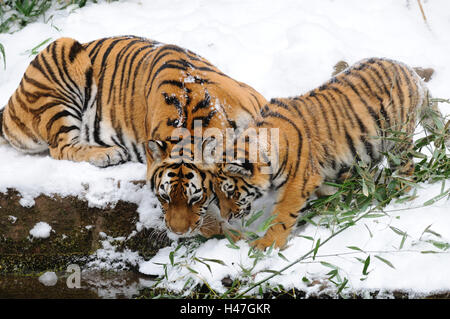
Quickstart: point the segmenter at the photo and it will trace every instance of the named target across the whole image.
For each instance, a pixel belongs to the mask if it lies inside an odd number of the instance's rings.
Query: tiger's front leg
[[[42,125],[41,130],[42,134],[48,142],[50,154],[54,159],[63,160],[69,160],[77,162],[88,162],[93,165],[100,167],[105,167],[122,163],[128,160],[128,154],[126,150],[117,145],[105,146],[92,145],[87,142],[82,140],[81,133],[81,123],[78,119],[68,116],[63,116],[46,126]],[[63,114],[67,111],[61,106],[58,111]]]
[[[206,217],[200,230],[201,235],[207,238],[209,238],[215,235],[223,235],[228,236],[231,240],[235,242],[243,238],[241,233],[237,230],[228,228],[223,220],[220,219],[210,215],[206,215]]]
[[[298,178],[285,186],[279,193],[278,200],[273,210],[272,215],[276,215],[272,223],[272,225],[267,231],[263,237],[252,242],[252,246],[262,250],[269,247],[273,244],[275,248],[283,248],[286,244],[288,236],[295,225],[300,211],[311,194],[322,184],[323,178],[319,175],[314,175],[309,177],[305,183],[300,182]]]
[[[99,167],[106,167],[123,163],[127,161],[127,152],[117,145],[107,147],[87,145],[80,143],[71,143],[66,141],[59,144],[55,147],[50,146],[49,148],[51,157],[60,160],[69,160],[77,162],[88,162],[93,165]]]

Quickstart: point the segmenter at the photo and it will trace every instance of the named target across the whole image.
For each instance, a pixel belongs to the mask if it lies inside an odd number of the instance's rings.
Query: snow
[[[9,214],[8,219],[13,225],[17,220],[17,217],[10,215]]]
[[[6,104],[32,57],[26,52],[47,38],[72,37],[83,42],[106,36],[132,34],[182,46],[205,57],[231,77],[247,83],[268,98],[298,95],[321,84],[329,78],[334,64],[343,59],[351,64],[368,57],[387,57],[404,62],[412,66],[431,67],[437,70],[428,86],[435,97],[449,98],[450,68],[450,4],[445,0],[422,1],[428,24],[424,22],[416,1],[364,1],[354,0],[332,1],[289,0],[273,1],[268,0],[172,1],[160,0],[148,1],[130,0],[107,3],[103,1],[75,10],[73,6],[63,11],[55,11],[49,23],[34,23],[13,34],[0,34],[0,41],[6,50],[6,69],[0,71],[0,105]],[[450,202],[446,197],[430,206],[422,205],[441,192],[441,184],[421,184],[416,200],[401,204],[392,204],[385,208],[385,217],[364,219],[331,239],[319,249],[314,260],[308,257],[267,282],[272,285],[282,284],[286,289],[295,287],[312,294],[322,289],[336,289],[327,279],[328,273],[336,267],[342,277],[348,278],[349,291],[359,292],[403,290],[418,295],[450,290],[450,253],[448,247],[450,240]],[[194,242],[177,249],[178,243],[162,249],[152,259],[145,261],[134,252],[117,252],[106,236],[97,256],[111,261],[109,265],[98,263],[92,267],[122,267],[127,259],[138,266],[142,273],[162,276],[159,286],[185,293],[206,281],[212,289],[223,292],[227,289],[220,283],[224,277],[243,278],[251,284],[272,274],[266,270],[279,270],[309,252],[320,237],[322,243],[331,233],[330,229],[309,224],[300,229],[283,252],[273,251],[259,258],[250,258],[248,243],[237,242],[240,249],[230,248],[227,240],[212,239],[202,243]],[[27,207],[34,205],[34,198],[41,194],[79,197],[95,207],[114,206],[120,199],[138,204],[139,221],[136,226],[137,232],[146,227],[163,228],[158,201],[146,187],[142,188],[132,182],[145,179],[145,165],[133,163],[102,169],[87,164],[53,160],[47,155],[24,155],[5,145],[0,145],[0,193],[14,187],[22,195],[21,204]],[[29,234],[50,235],[50,229],[41,222]],[[449,105],[440,104],[441,112],[450,114]],[[363,275],[363,262],[369,256],[371,261]],[[184,286],[188,278],[193,278],[188,287]],[[348,249],[354,245],[362,250]]]
[[[34,227],[30,230],[29,234],[35,238],[46,238],[50,237],[50,233],[52,230],[51,226],[48,223],[44,222],[39,222],[34,225]]]
[[[45,273],[41,275],[38,279],[43,285],[48,286],[52,286],[56,285],[58,278],[55,272],[45,272]]]
[[[121,252],[117,251],[117,247],[116,247],[110,242],[115,241],[121,242],[126,239],[123,237],[112,238],[111,236],[107,236],[105,233],[101,232],[100,235],[103,240],[101,241],[102,245],[102,248],[98,249],[91,257],[92,260],[88,263],[86,267],[91,270],[117,270],[128,269],[129,266],[135,266],[142,262],[142,257],[139,256],[138,252],[133,252],[127,249]]]
[[[401,290],[424,294],[448,290],[450,283],[448,272],[450,261],[450,254],[445,250],[439,250],[433,245],[433,241],[449,243],[450,239],[449,217],[450,203],[443,200],[425,209],[421,207],[423,203],[439,193],[441,184],[424,185],[428,191],[406,205],[410,209],[402,211],[396,209],[407,207],[393,204],[385,208],[386,216],[381,218],[363,220],[335,237],[319,249],[314,261],[309,257],[268,282],[274,286],[281,284],[285,289],[300,288],[313,292],[302,280],[303,276],[313,280],[327,277],[326,275],[331,269],[324,266],[321,262],[325,262],[339,267],[353,291],[359,292],[381,290]],[[226,240],[211,239],[207,241],[192,252],[187,252],[187,248],[179,249],[174,255],[174,263],[184,264],[200,274],[193,276],[192,271],[185,267],[170,267],[166,270],[163,265],[170,265],[169,255],[175,248],[176,244],[160,250],[154,258],[141,264],[139,270],[143,273],[164,276],[167,271],[167,280],[163,283],[167,287],[181,293],[186,278],[192,277],[198,283],[208,282],[211,288],[219,292],[225,292],[226,288],[222,286],[221,279],[228,277],[232,279],[245,276],[243,269],[250,269],[253,265],[253,260],[248,257],[249,247],[247,243],[240,241],[236,243],[241,249],[228,249]],[[289,247],[280,252],[286,259],[280,257],[277,250],[262,258],[252,271],[255,283],[271,274],[261,270],[279,270],[314,248],[313,243],[304,237],[324,240],[332,234],[329,229],[310,225],[302,229],[297,235],[306,236],[292,238]],[[369,276],[362,275],[363,264],[354,257],[366,259],[368,255],[372,256],[368,270]],[[201,263],[193,258],[222,260],[224,264],[209,261],[210,271]],[[402,237],[391,228],[407,232],[407,237],[400,250]],[[395,269],[378,259],[376,255],[388,260]],[[424,231],[428,227],[439,236]],[[363,253],[347,247],[357,246]],[[318,223],[320,216],[313,220]]]

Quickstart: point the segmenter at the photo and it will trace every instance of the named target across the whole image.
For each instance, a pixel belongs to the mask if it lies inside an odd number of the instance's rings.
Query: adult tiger
[[[264,248],[273,244],[277,247],[283,247],[301,209],[310,195],[315,191],[326,194],[330,191],[322,182],[343,179],[351,172],[351,168],[358,160],[373,165],[381,160],[385,152],[400,153],[412,148],[412,137],[418,120],[423,119],[422,124],[426,130],[437,130],[439,126],[433,119],[443,120],[436,103],[430,103],[428,90],[416,72],[402,63],[386,59],[372,58],[364,60],[341,72],[323,85],[303,95],[291,98],[281,98],[273,99],[261,109],[262,120],[256,124],[255,129],[266,128],[279,128],[279,137],[277,145],[269,140],[266,151],[275,146],[278,151],[270,165],[276,168],[269,174],[264,174],[261,170],[267,166],[260,160],[253,163],[249,160],[249,140],[244,135],[240,137],[242,143],[240,147],[235,146],[238,161],[223,164],[215,181],[215,187],[218,197],[222,216],[226,218],[247,213],[255,200],[270,191],[274,193],[274,207],[271,214],[276,214],[273,225],[263,237],[254,242],[255,247]],[[389,162],[390,167],[399,174],[410,175],[414,170],[414,162],[409,156],[402,156],[401,163]],[[446,146],[450,148],[450,139],[446,139]]]
[[[48,149],[52,158],[76,161],[86,161],[101,167],[118,164],[125,161],[147,162],[147,176],[166,213],[165,219],[170,229],[177,233],[185,233],[200,224],[201,216],[186,223],[183,211],[175,211],[181,207],[200,216],[215,196],[209,187],[210,167],[202,168],[191,162],[185,151],[180,158],[168,158],[175,144],[171,136],[174,129],[183,128],[192,132],[196,119],[205,128],[213,127],[221,129],[228,127],[243,129],[257,118],[261,106],[267,101],[252,88],[227,76],[205,59],[186,49],[135,36],[121,36],[101,39],[82,44],[71,38],[59,38],[37,55],[27,68],[19,85],[0,114],[1,135],[15,148],[24,152],[37,153]],[[192,142],[200,140],[193,138]]]

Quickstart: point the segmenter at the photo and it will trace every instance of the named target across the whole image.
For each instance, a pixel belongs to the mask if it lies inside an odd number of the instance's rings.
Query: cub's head
[[[246,163],[235,162],[231,163],[222,163],[214,180],[214,190],[216,194],[219,208],[222,218],[228,220],[235,218],[240,218],[250,213],[254,201],[259,198],[267,191],[269,183],[269,175],[260,173],[261,166],[256,163]]]
[[[174,234],[181,237],[190,237],[207,232],[208,228],[209,218],[206,214],[210,205],[214,203],[216,198],[213,189],[213,182],[212,173],[189,162],[186,162],[180,159],[170,159],[167,155],[167,143],[163,141],[150,141],[148,144],[147,155],[151,157],[151,161],[148,160],[147,177],[147,181],[160,203],[163,210],[165,223],[168,229]]]
[[[242,217],[250,213],[252,207],[252,203],[266,193],[270,187],[273,174],[273,169],[272,164],[277,163],[276,156],[268,156],[268,143],[263,140],[258,140],[258,132],[251,127],[240,134],[233,142],[226,151],[223,157],[225,160],[219,164],[214,182],[214,190],[216,194],[222,218],[228,220]]]

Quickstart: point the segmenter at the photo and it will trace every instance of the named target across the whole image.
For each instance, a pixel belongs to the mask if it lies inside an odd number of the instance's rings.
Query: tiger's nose
[[[167,226],[168,226],[169,230],[177,235],[182,235],[188,232],[190,228],[189,222],[181,218],[177,219],[176,219],[169,221],[171,222],[166,222]]]

